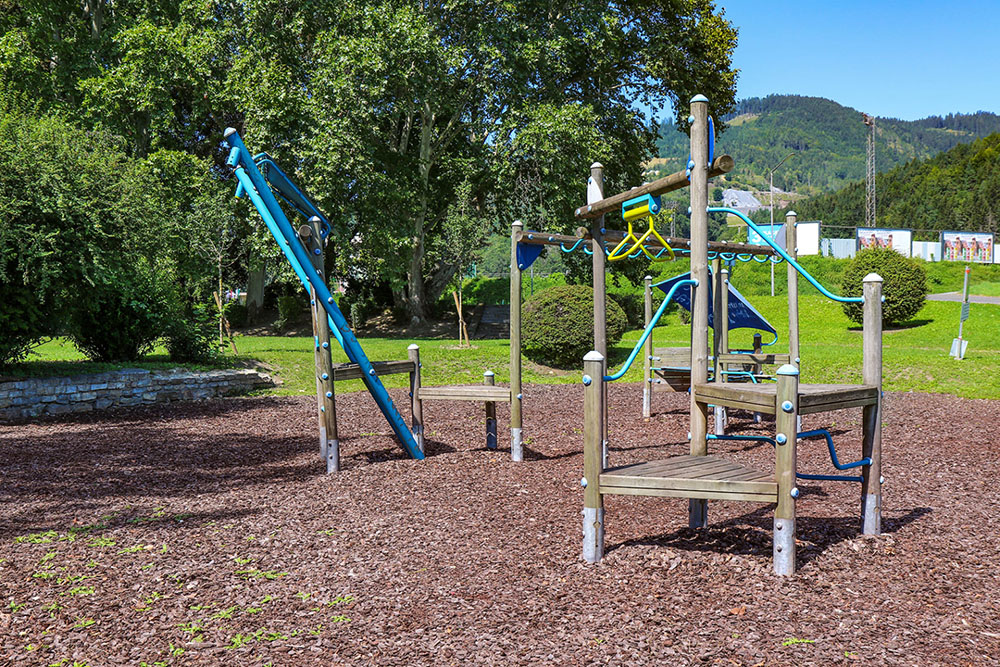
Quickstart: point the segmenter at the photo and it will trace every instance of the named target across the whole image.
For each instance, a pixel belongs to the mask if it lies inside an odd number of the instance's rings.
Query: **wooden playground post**
[[[600,490],[600,475],[603,470],[604,445],[603,404],[605,363],[604,356],[595,350],[584,356],[584,371],[583,382],[585,387],[584,462],[584,478],[580,481],[584,488],[583,533],[583,559],[590,564],[602,560],[604,548],[604,515],[603,500]]]
[[[418,344],[410,344],[408,348],[408,358],[412,366],[410,373],[410,386],[409,393],[411,401],[411,431],[418,448],[421,452],[425,452],[423,419],[422,412],[422,401],[419,396],[421,384],[421,365]]]
[[[591,229],[593,254],[592,259],[594,310],[594,348],[605,360],[607,357],[606,312],[606,278],[605,273],[606,259],[604,250],[605,218],[603,214],[592,221]],[[591,165],[591,173],[588,180],[587,195],[588,205],[604,199],[603,166],[596,162]],[[607,451],[607,386],[602,382],[601,408],[602,442],[602,466],[607,467],[608,458]]]
[[[310,287],[310,298],[312,321],[315,345],[315,363],[321,457],[325,462],[328,473],[340,471],[339,440],[336,413],[334,382],[331,357],[329,329],[326,311],[317,301],[316,290]],[[309,257],[316,276],[321,281],[325,281],[325,269],[320,230],[320,220],[312,216],[307,224],[301,226],[298,231],[298,236]]]
[[[690,394],[690,453],[694,456],[707,456],[707,404],[696,401],[693,386],[708,383],[708,268],[707,264],[708,240],[708,124],[708,99],[700,94],[691,99],[691,113],[693,120],[690,133],[691,150],[690,189],[691,215],[690,248],[691,278],[697,281],[697,285],[691,286],[691,380],[692,390]],[[691,498],[689,502],[689,527],[703,527],[707,525],[707,500]]]
[[[647,421],[651,418],[652,362],[653,349],[652,334],[646,340],[644,348],[643,385],[643,396],[642,413],[643,419]],[[648,275],[644,277],[644,318],[645,326],[648,327],[652,317],[652,277]]]
[[[522,292],[521,281],[522,275],[517,256],[517,247],[523,227],[521,221],[512,222],[511,242],[510,299],[509,328],[510,354],[511,428],[511,461],[523,461],[522,418],[521,340],[521,310]]]
[[[713,285],[712,359],[712,376],[715,382],[724,382],[724,375],[720,372],[724,369],[720,363],[720,354],[728,352],[721,344],[726,323],[721,316],[726,286],[722,283],[722,259],[717,255],[711,261],[712,273],[711,278]],[[719,435],[724,434],[723,406],[716,405],[713,409],[714,425],[714,434]]]
[[[796,475],[796,459],[798,392],[798,371],[792,364],[784,364],[777,372],[776,407],[776,441],[775,480],[777,484],[777,503],[773,523],[773,564],[775,573],[779,575],[791,575],[795,573],[796,546],[795,541],[795,502],[799,492],[795,485]]]
[[[879,535],[881,531],[881,447],[882,399],[882,278],[872,272],[863,279],[863,383],[878,387],[878,401],[873,405],[866,405],[863,409],[863,434],[862,457],[870,457],[871,465],[862,467],[862,533],[869,535]]]
[[[718,282],[719,289],[722,295],[721,299],[717,301],[716,320],[720,328],[716,329],[720,339],[718,344],[719,354],[729,354],[729,322],[728,305],[729,269],[720,264],[719,272],[720,278]],[[715,423],[715,434],[720,435],[725,433],[727,422],[727,410],[725,406],[716,405],[714,409]],[[727,373],[730,364],[721,364],[716,362],[716,382],[727,383],[729,379]]]
[[[798,271],[789,263],[787,263],[787,278],[789,333],[789,356],[793,365],[801,370],[800,359],[799,332]],[[793,211],[789,211],[786,215],[785,231],[786,251],[792,259],[797,259],[797,214]]]
[[[497,450],[497,433],[496,402],[488,400],[485,403],[486,427],[486,445],[489,450]],[[484,372],[484,385],[489,386],[494,386],[495,382],[495,375],[491,370]]]

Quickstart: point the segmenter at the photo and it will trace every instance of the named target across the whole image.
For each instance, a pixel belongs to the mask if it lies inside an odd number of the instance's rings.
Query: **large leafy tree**
[[[303,182],[335,223],[339,272],[362,270],[390,284],[396,303],[420,320],[447,284],[455,268],[428,253],[462,182],[476,183],[475,196],[498,223],[519,216],[557,230],[572,227],[571,210],[581,199],[588,165],[598,159],[607,166],[609,191],[637,183],[642,160],[652,155],[655,130],[636,109],[678,104],[697,92],[708,95],[718,116],[732,107],[736,74],[730,62],[736,32],[709,0],[645,0],[610,4],[591,0],[556,3],[542,0],[418,2],[403,0],[272,0],[163,2],[155,0],[0,0],[0,95],[24,95],[91,126],[99,126],[126,137],[131,154],[140,158],[160,150],[180,150],[221,164],[220,133],[226,125],[235,125],[254,147],[266,148]]]

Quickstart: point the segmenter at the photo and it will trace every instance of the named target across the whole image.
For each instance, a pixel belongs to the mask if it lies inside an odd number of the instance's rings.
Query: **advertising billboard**
[[[959,261],[985,263],[993,263],[993,255],[994,235],[989,233],[973,232],[944,231],[941,233],[942,261]]]
[[[857,251],[873,247],[891,248],[907,257],[911,256],[912,230],[900,229],[870,228],[856,228]]]

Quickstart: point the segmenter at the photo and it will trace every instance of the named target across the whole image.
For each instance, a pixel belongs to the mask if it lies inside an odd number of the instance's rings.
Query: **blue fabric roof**
[[[728,288],[728,309],[729,329],[749,328],[768,332],[777,335],[776,331],[756,309],[730,284]],[[680,289],[674,294],[674,299],[680,306],[689,311],[691,310],[690,295],[690,289]],[[666,294],[677,281],[690,279],[690,273],[685,273],[654,285]],[[709,304],[708,321],[709,327],[714,327],[713,313],[714,297],[712,290],[712,281],[709,279]]]

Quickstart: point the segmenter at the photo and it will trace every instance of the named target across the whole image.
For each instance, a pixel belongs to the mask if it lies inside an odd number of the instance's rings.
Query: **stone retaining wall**
[[[127,369],[119,371],[79,376],[0,381],[0,420],[7,420],[101,410],[119,406],[131,406],[183,400],[198,400],[245,393],[253,389],[273,387],[276,383],[266,374],[251,369],[233,369],[196,372],[183,370],[169,371],[150,371],[139,369]]]

